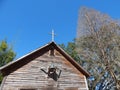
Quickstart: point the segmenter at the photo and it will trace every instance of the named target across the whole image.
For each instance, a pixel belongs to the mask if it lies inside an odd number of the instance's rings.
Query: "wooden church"
[[[0,72],[3,74],[4,78],[1,85],[0,90],[88,90],[88,87],[86,79],[89,75],[88,72],[87,72],[77,63],[63,50],[54,42],[52,42],[42,47],[37,49],[26,55],[22,57],[17,60],[13,61],[10,63],[0,68]]]

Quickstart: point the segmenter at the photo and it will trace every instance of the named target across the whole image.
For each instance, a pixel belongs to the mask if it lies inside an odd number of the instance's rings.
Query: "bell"
[[[55,66],[52,62],[51,65],[50,64],[49,68],[55,68]]]

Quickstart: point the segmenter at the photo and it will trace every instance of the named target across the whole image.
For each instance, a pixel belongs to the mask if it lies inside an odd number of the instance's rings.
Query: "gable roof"
[[[30,53],[29,53],[22,57],[18,59],[7,64],[2,67],[0,67],[0,72],[4,75],[10,74],[12,72],[19,68],[28,63],[39,56],[43,55],[43,54],[53,48],[53,47],[61,54],[74,66],[78,69],[76,70],[78,70],[84,75],[87,77],[89,77],[90,76],[88,72],[83,69],[73,58],[69,55],[61,48],[54,42],[52,42],[42,47],[35,50]]]

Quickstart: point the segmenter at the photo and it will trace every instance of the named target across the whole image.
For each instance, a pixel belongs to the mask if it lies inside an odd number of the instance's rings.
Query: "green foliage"
[[[11,47],[9,47],[6,41],[2,41],[0,44],[0,67],[3,66],[8,63],[12,61],[15,57],[16,56],[14,51],[13,51]],[[2,74],[0,74],[0,84],[2,80],[3,79]]]
[[[63,44],[58,45],[63,49],[75,60],[79,63],[82,64],[82,62],[79,57],[78,53],[76,51],[76,46],[75,41],[71,42],[68,42],[68,44],[66,46]]]
[[[0,85],[2,83],[3,77],[1,73],[0,76]]]

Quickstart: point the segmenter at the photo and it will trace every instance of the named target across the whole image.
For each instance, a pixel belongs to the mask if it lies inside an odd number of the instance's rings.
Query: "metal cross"
[[[52,30],[52,34],[51,32],[52,38],[53,43],[54,41],[54,36],[56,36],[56,33],[55,35],[53,28]]]

